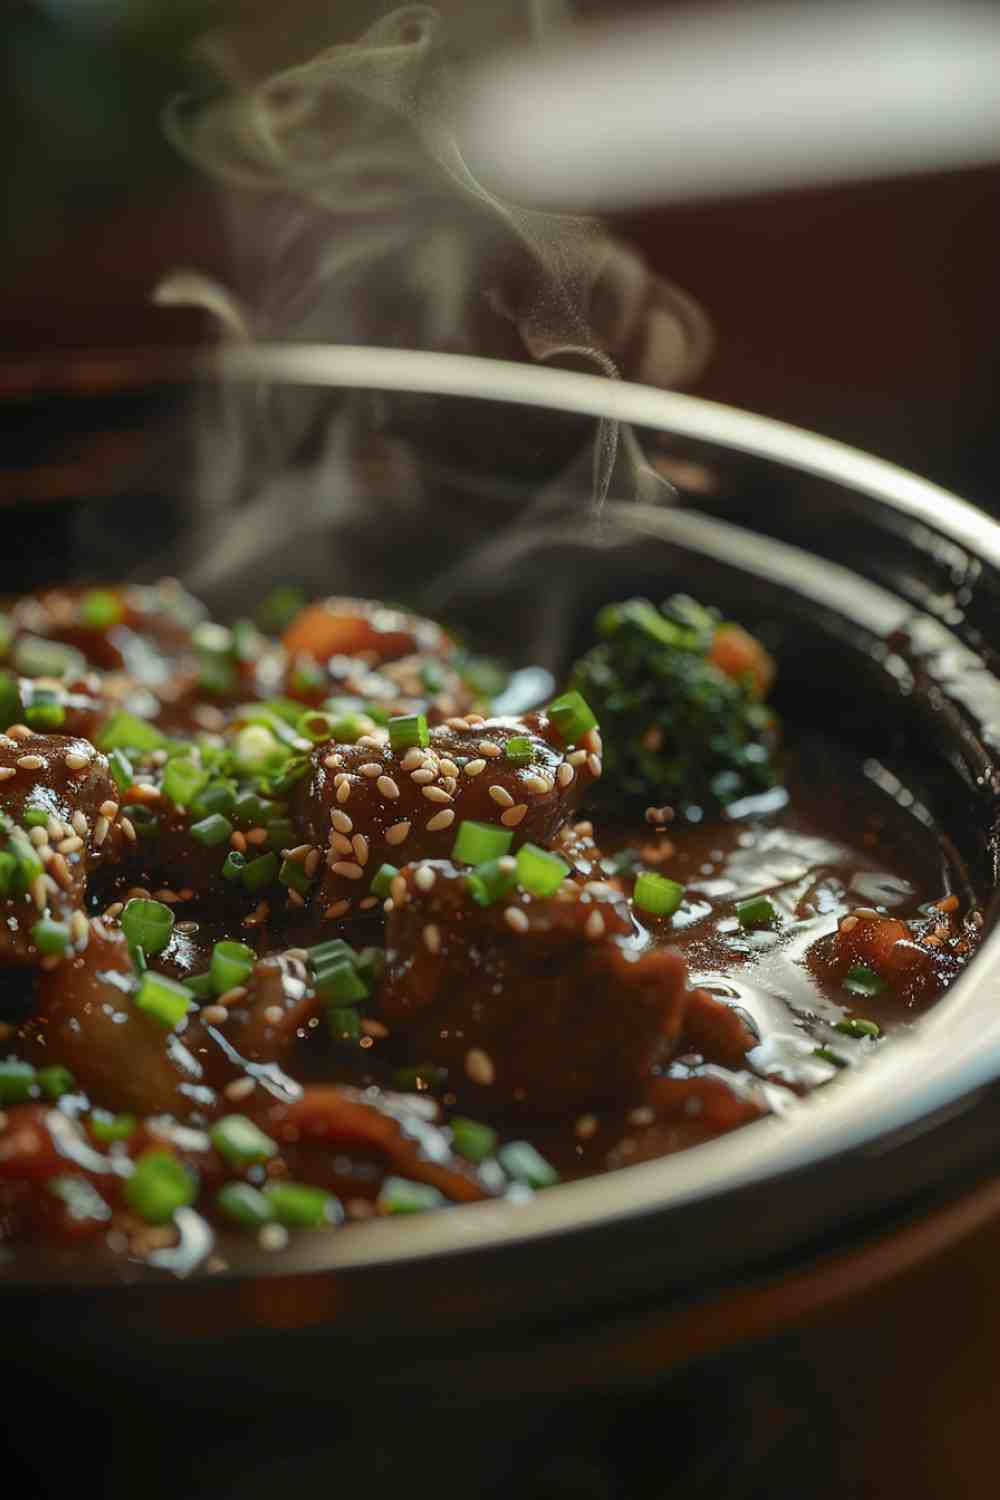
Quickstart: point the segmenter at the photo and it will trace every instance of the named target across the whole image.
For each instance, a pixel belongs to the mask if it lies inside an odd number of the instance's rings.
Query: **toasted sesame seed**
[[[377,1039],[383,1039],[389,1036],[389,1028],[377,1020],[369,1018],[363,1018],[360,1022],[360,1029],[364,1035]]]
[[[367,838],[363,835],[359,833],[353,836],[352,843],[353,851],[358,864],[362,866],[366,865],[369,857],[369,846]]]
[[[584,891],[588,894],[596,897],[600,899],[607,899],[613,896],[615,893],[609,885],[602,881],[588,881],[584,886]]]
[[[391,845],[395,846],[406,840],[411,828],[411,822],[406,819],[387,828],[384,835],[387,842]]]
[[[57,846],[58,853],[63,854],[69,854],[77,852],[84,847],[83,841],[79,836],[74,834],[60,842]]]
[[[669,806],[650,806],[646,808],[644,816],[646,821],[652,825],[656,826],[660,826],[673,819],[673,809]]]
[[[405,901],[407,894],[407,885],[405,876],[398,874],[392,878],[390,885],[390,892],[392,897],[397,904],[401,904]]]
[[[226,1085],[223,1091],[229,1100],[239,1100],[244,1099],[254,1092],[256,1085],[255,1080],[251,1077],[243,1077],[232,1081]]]
[[[429,952],[433,954],[439,953],[441,944],[440,930],[435,924],[429,923],[424,926],[422,935],[424,943]]]
[[[177,904],[181,898],[177,892],[169,888],[162,888],[154,892],[154,899],[158,900],[170,905]]]
[[[451,801],[451,795],[441,787],[433,785],[429,785],[422,788],[422,794],[426,799],[436,803],[446,803]]]
[[[346,814],[336,809],[331,811],[330,816],[330,820],[333,827],[342,834],[350,834],[353,830],[353,823],[351,818]]]
[[[346,855],[353,855],[353,846],[351,840],[345,835],[331,831],[329,842],[330,846],[335,852]]]
[[[75,771],[82,770],[90,764],[90,756],[73,751],[68,753],[65,757],[65,763],[68,768]]]
[[[73,827],[78,835],[85,838],[89,830],[89,826],[87,818],[81,811],[78,810],[73,813],[71,821]]]
[[[597,778],[601,776],[603,767],[601,759],[596,753],[590,753],[587,758],[587,765],[593,776]]]
[[[120,826],[124,834],[129,841],[134,843],[137,839],[136,831],[131,821],[127,816],[120,819]]]
[[[428,865],[425,864],[418,867],[414,876],[414,883],[421,891],[426,892],[430,891],[436,882],[436,872]]]
[[[77,910],[72,913],[69,922],[70,931],[74,944],[81,948],[86,946],[89,936],[89,924],[85,915],[82,911]]]
[[[315,875],[320,863],[321,855],[319,849],[313,848],[308,854],[304,862],[304,871],[308,879],[312,879]]]
[[[417,785],[425,785],[434,781],[437,775],[436,771],[426,766],[422,766],[411,773],[411,778]]]
[[[488,788],[489,796],[499,805],[505,808],[510,807],[514,805],[514,799],[505,788],[498,784],[494,784]]]
[[[572,767],[577,767],[585,763],[587,759],[587,751],[578,749],[571,752],[566,756],[566,760]]]
[[[858,907],[854,909],[854,915],[859,918],[870,919],[877,919],[879,915],[875,909],[870,907]]]
[[[342,876],[351,880],[357,880],[361,879],[363,875],[363,871],[360,865],[356,863],[348,861],[339,861],[332,863],[330,867],[333,873]]]
[[[580,1115],[575,1123],[574,1132],[579,1139],[590,1139],[595,1135],[599,1127],[598,1118],[593,1114]]]
[[[277,1005],[271,1005],[266,1007],[263,1013],[263,1017],[268,1024],[272,1026],[280,1025],[285,1016],[285,1012],[281,1006]]]
[[[359,901],[359,910],[369,910],[378,905],[378,898],[373,896],[369,896]]]
[[[125,904],[119,901],[111,903],[106,909],[102,915],[109,920],[116,918],[120,914]]]
[[[399,787],[396,782],[390,777],[386,775],[381,775],[376,783],[379,791],[384,798],[391,800],[396,800],[400,795]]]
[[[342,899],[330,905],[324,912],[324,918],[328,920],[333,920],[345,914],[350,907],[351,903],[348,899]]]
[[[504,826],[512,828],[518,826],[526,815],[528,809],[526,804],[519,804],[509,808],[501,814],[501,822]]]
[[[464,1062],[465,1073],[473,1081],[484,1086],[491,1086],[495,1079],[495,1068],[491,1057],[481,1048],[470,1048],[465,1055]]]
[[[480,755],[488,759],[500,757],[503,753],[502,748],[494,742],[489,740],[483,740],[478,743],[478,748]]]
[[[451,826],[455,818],[455,813],[453,809],[445,808],[430,818],[426,825],[426,831],[435,832],[443,830]]]
[[[0,781],[5,781],[12,778],[16,775],[16,767],[0,767]]]
[[[20,768],[26,770],[36,770],[45,768],[46,763],[43,757],[35,754],[27,754],[18,758],[16,764]],[[67,764],[70,762],[70,756],[66,756]]]
[[[598,911],[593,911],[589,915],[585,924],[585,932],[588,938],[598,939],[605,935],[605,922],[602,913]]]
[[[573,766],[564,761],[559,766],[557,770],[557,780],[560,787],[564,788],[570,784],[574,779],[575,773]]]
[[[440,769],[443,774],[456,778],[459,774],[459,767],[451,760],[443,757],[440,761]]]
[[[465,714],[466,721],[469,727],[476,727],[486,723],[486,719],[480,714],[473,712]]]
[[[312,846],[306,842],[282,852],[285,858],[293,862],[300,863],[304,861]]]
[[[522,933],[528,931],[530,923],[526,914],[521,908],[511,906],[505,909],[504,918],[508,925],[514,930]]]
[[[336,793],[336,799],[338,803],[342,805],[346,803],[349,798],[351,791],[351,783],[346,780],[338,786]]]
[[[275,1223],[267,1223],[260,1228],[257,1238],[259,1247],[263,1250],[271,1252],[277,1252],[286,1248],[289,1242],[289,1233],[285,1226]]]
[[[211,1004],[203,1007],[200,1012],[200,1018],[209,1025],[223,1025],[229,1020],[229,1012],[227,1008],[221,1004]]]
[[[459,731],[467,730],[471,727],[469,721],[465,718],[456,716],[446,719],[447,727]]]
[[[50,863],[49,867],[62,889],[69,889],[72,884],[72,877],[65,859],[61,853],[56,853]]]
[[[463,768],[464,774],[470,777],[475,777],[482,773],[486,766],[486,759],[478,758],[467,762]]]
[[[362,735],[356,742],[357,744],[372,748],[381,748],[387,742],[388,736],[382,732],[374,731],[371,733]]]
[[[383,768],[380,763],[369,762],[361,765],[358,769],[361,775],[371,779],[377,778],[382,774]]]
[[[32,898],[36,907],[39,911],[43,911],[47,903],[47,888],[44,875],[39,875],[32,882],[30,887]]]
[[[528,790],[540,794],[549,794],[553,788],[553,783],[546,777],[535,774],[530,774],[523,777],[521,784]]]
[[[323,758],[323,764],[325,768],[333,770],[340,768],[343,764],[343,758],[338,752],[332,752]]]
[[[46,828],[34,827],[29,830],[28,836],[31,842],[35,847],[41,847],[49,842],[49,834]]]
[[[99,813],[110,821],[114,821],[118,814],[119,810],[119,803],[109,799],[101,804],[99,809]]]
[[[423,766],[424,762],[424,754],[423,750],[415,746],[408,749],[401,762],[402,769],[406,771],[411,771]]]
[[[843,932],[849,932],[858,926],[858,917],[854,915],[848,915],[840,922],[839,930]]]
[[[19,722],[8,727],[6,731],[7,737],[17,741],[21,741],[32,737],[32,730],[27,726]]]

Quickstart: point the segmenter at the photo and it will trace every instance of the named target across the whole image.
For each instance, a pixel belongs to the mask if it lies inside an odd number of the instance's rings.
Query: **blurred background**
[[[317,201],[322,245],[352,245],[352,222],[321,196],[298,217],[280,185],[262,182],[268,163],[222,141],[229,172],[205,169],[195,135],[182,152],[163,130],[163,109],[177,93],[194,96],[210,122],[215,103],[333,45],[353,42],[392,9],[369,0],[7,0],[0,119],[6,155],[4,230],[0,251],[0,503],[20,519],[22,581],[72,565],[66,510],[114,488],[142,448],[145,425],[195,348],[218,340],[220,316],[190,304],[182,289],[154,301],[154,290],[179,268],[199,273],[239,299],[221,304],[228,331],[321,336],[297,294],[315,271]],[[610,311],[599,278],[587,283],[581,338],[597,364],[608,350],[622,371],[793,422],[904,464],[1000,514],[1000,430],[995,359],[1000,323],[996,265],[1000,236],[1000,166],[979,166],[699,200],[649,202],[609,216],[605,230],[619,257]],[[538,1434],[517,1489],[522,1496],[680,1495],[715,1484],[727,1495],[882,1495],[892,1485],[918,1497],[984,1495],[997,1416],[992,1365],[1000,1315],[992,1289],[998,1234],[990,1224],[930,1263],[732,1361],[700,1369],[693,1385],[673,1381],[663,1397],[564,1412]],[[476,316],[428,319],[388,297],[389,310],[364,280],[350,282],[351,316],[326,328],[325,337],[471,349],[510,358],[555,357],[529,314],[505,308],[507,243],[487,233],[464,292]],[[616,30],[633,14],[617,0],[579,0],[574,6],[443,0],[445,52],[457,67],[563,23]],[[659,1441],[666,1412],[684,1433],[672,1471]],[[648,347],[644,307],[662,311],[666,346]],[[366,223],[385,229],[384,206],[365,204]],[[748,7],[711,7],[718,28]],[[720,1424],[690,1414],[714,1401]],[[661,0],[644,7],[648,19],[675,9]],[[419,242],[441,222],[416,218]],[[130,1449],[116,1457],[124,1494]],[[486,282],[497,295],[484,313],[479,294]],[[466,201],[446,222],[465,226]],[[225,1431],[234,1451],[246,1434]]]

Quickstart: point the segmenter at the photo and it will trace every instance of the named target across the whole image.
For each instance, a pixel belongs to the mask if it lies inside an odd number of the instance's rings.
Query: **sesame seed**
[[[219,997],[218,1003],[227,1008],[231,1007],[237,1004],[245,998],[247,994],[247,986],[239,985],[230,988]]]
[[[452,801],[449,793],[442,788],[434,785],[430,785],[422,787],[422,794],[426,799],[436,803],[444,803]]]
[[[424,752],[419,748],[414,746],[408,750],[401,763],[402,769],[407,771],[411,771],[423,766],[424,762]]]
[[[430,891],[433,887],[436,881],[436,875],[434,870],[428,865],[420,865],[414,876],[414,883],[421,891],[426,892]]]
[[[442,773],[451,777],[457,777],[459,774],[459,768],[452,760],[443,757],[440,762],[440,768]]]
[[[211,1004],[202,1008],[200,1012],[200,1018],[209,1025],[223,1025],[229,1018],[229,1012],[226,1007],[220,1004]]]
[[[478,758],[473,760],[468,761],[463,768],[465,774],[470,777],[475,777],[482,773],[486,766],[486,759]]]
[[[411,773],[411,778],[417,785],[424,785],[428,784],[436,779],[436,771],[425,766],[419,768]]]
[[[839,930],[843,932],[851,932],[858,924],[858,917],[854,915],[848,915],[841,921]]]
[[[0,781],[5,781],[12,778],[16,775],[16,767],[0,767]]]
[[[655,1112],[648,1106],[640,1106],[633,1109],[629,1114],[628,1118],[630,1123],[639,1127],[651,1125],[655,1119]]]
[[[350,834],[353,830],[353,823],[351,818],[346,814],[336,809],[330,812],[330,820],[333,827],[339,832],[343,834]]]
[[[360,865],[356,863],[348,861],[338,861],[333,863],[330,867],[333,873],[344,877],[353,881],[361,879],[363,875],[363,871]]]
[[[477,747],[481,756],[486,757],[487,759],[500,757],[503,753],[502,748],[494,742],[489,740],[481,740]]]
[[[501,822],[504,826],[512,828],[519,825],[527,813],[528,809],[526,804],[520,804],[509,808],[501,814]]]
[[[530,925],[526,913],[518,907],[507,907],[504,912],[504,918],[508,925],[514,930],[522,933],[528,931]]]
[[[432,832],[440,831],[449,827],[454,822],[455,816],[454,810],[446,808],[436,814],[429,819],[426,825],[426,830]]]
[[[874,908],[868,907],[860,907],[855,908],[854,915],[859,918],[870,919],[877,919],[879,914]]]
[[[496,803],[505,808],[510,807],[514,805],[514,798],[507,792],[505,788],[498,784],[490,785],[488,790],[490,796]]]
[[[573,766],[564,761],[559,766],[557,772],[557,780],[560,787],[564,788],[570,784],[574,779],[575,773]]]
[[[38,875],[30,886],[32,898],[36,907],[39,911],[43,911],[47,903],[47,888],[44,875]]]
[[[367,838],[360,833],[353,836],[352,843],[353,850],[358,864],[362,866],[366,865],[369,857],[369,846]]]
[[[381,748],[386,743],[387,737],[378,732],[374,732],[360,736],[356,743],[371,748]]]
[[[358,769],[361,775],[371,779],[381,776],[383,768],[379,763],[369,762],[361,765]]]
[[[576,1136],[581,1139],[590,1139],[595,1135],[599,1127],[598,1118],[592,1114],[580,1115],[575,1123],[574,1131]]]
[[[491,1086],[495,1079],[495,1068],[492,1060],[488,1053],[479,1048],[472,1048],[465,1054],[464,1065],[466,1074],[473,1081],[484,1086]]]
[[[275,1005],[270,1005],[264,1009],[263,1016],[266,1022],[271,1026],[276,1026],[280,1025],[284,1018],[285,1013],[281,1006]]]
[[[78,810],[73,813],[71,821],[73,827],[78,835],[85,838],[89,830],[89,826],[87,818],[81,811]]]
[[[603,915],[598,911],[592,911],[588,917],[585,924],[585,932],[587,936],[592,939],[598,939],[605,935],[605,923]]]
[[[459,731],[467,730],[471,727],[469,721],[465,718],[456,716],[446,720],[446,723],[449,728]]]
[[[120,826],[127,839],[133,843],[137,841],[137,836],[136,831],[130,819],[126,817],[120,818]]]
[[[349,900],[343,899],[334,903],[327,908],[324,913],[324,918],[328,920],[333,920],[345,914],[349,909],[351,904]]]
[[[74,944],[81,948],[85,947],[89,938],[89,924],[85,915],[82,911],[77,910],[72,913],[69,922],[70,931]]]
[[[441,777],[441,784],[446,792],[450,795],[454,795],[457,788],[457,779],[455,776],[445,775]]]
[[[431,923],[424,926],[422,935],[424,943],[429,952],[433,954],[439,953],[441,944],[440,930],[436,925]]]
[[[345,780],[338,787],[336,793],[336,799],[339,804],[344,804],[349,798],[351,791],[351,786],[350,782]]]
[[[359,903],[359,910],[369,910],[378,905],[378,897],[369,896],[362,899]]]
[[[24,724],[17,723],[8,727],[6,731],[7,737],[14,740],[21,741],[32,737],[32,731]]]
[[[320,862],[321,855],[317,848],[311,849],[304,862],[304,870],[307,878],[312,879],[316,873]]]
[[[60,854],[69,854],[74,853],[83,848],[83,841],[78,835],[73,835],[63,840],[57,845],[57,849]]]
[[[119,901],[110,904],[103,914],[105,918],[110,920],[115,918],[120,914],[123,909],[124,903]]]
[[[543,776],[535,774],[530,774],[522,777],[522,785],[527,789],[538,794],[547,794],[551,792],[553,788],[552,782],[547,778]]]
[[[600,899],[606,899],[611,897],[614,893],[611,887],[604,882],[600,881],[589,881],[584,886],[585,892]]]
[[[245,835],[238,830],[231,833],[230,840],[231,847],[239,852],[245,852],[247,845],[247,841]]]
[[[391,800],[398,799],[400,792],[397,783],[390,777],[386,775],[381,775],[377,782],[378,789],[384,798]]]
[[[389,1029],[382,1023],[374,1019],[368,1018],[363,1018],[360,1023],[360,1029],[364,1035],[378,1039],[383,1039],[389,1036]]]
[[[280,1251],[287,1247],[289,1240],[288,1230],[282,1225],[274,1223],[269,1223],[261,1227],[258,1233],[258,1244],[261,1249],[272,1252]]]
[[[199,922],[189,919],[178,922],[175,929],[178,933],[193,935],[197,933],[199,929]]]
[[[389,844],[394,846],[403,842],[409,834],[411,827],[410,821],[405,820],[390,826],[385,831],[385,839]]]
[[[158,900],[170,905],[176,904],[180,901],[180,897],[177,892],[169,888],[162,888],[154,892],[154,899]]]
[[[390,885],[390,892],[392,897],[397,904],[402,904],[405,900],[407,893],[407,885],[405,876],[398,874],[392,878]]]
[[[343,758],[339,753],[333,752],[324,757],[323,764],[327,769],[337,769],[343,765]]]
[[[75,771],[81,770],[88,766],[90,762],[90,757],[81,753],[73,751],[68,753],[65,757],[65,763],[68,768]]]
[[[18,758],[16,764],[20,768],[26,770],[36,770],[45,768],[46,764],[44,758],[35,754],[27,754]],[[66,756],[67,764],[70,762],[70,756]]]
[[[297,863],[304,862],[306,856],[310,851],[312,846],[308,843],[304,843],[287,850],[283,852],[286,859]]]
[[[72,884],[72,877],[68,866],[62,854],[56,853],[50,863],[50,867],[58,883],[64,889],[69,889]]]
[[[109,799],[100,805],[99,814],[105,817],[112,822],[117,816],[119,811],[119,804]]]
[[[48,843],[49,839],[49,834],[46,828],[34,827],[29,830],[29,838],[32,844],[36,847],[40,847]]]
[[[574,750],[567,755],[566,760],[572,767],[577,767],[583,764],[587,759],[587,752],[584,750]]]
[[[600,757],[594,753],[590,753],[587,758],[587,764],[593,776],[596,778],[600,777],[602,773],[602,762]]]
[[[329,843],[331,848],[338,853],[346,855],[353,855],[353,846],[350,839],[345,835],[334,832],[331,832]]]

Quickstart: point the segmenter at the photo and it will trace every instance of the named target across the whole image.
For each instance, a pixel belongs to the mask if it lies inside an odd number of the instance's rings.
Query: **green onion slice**
[[[244,1166],[262,1163],[275,1155],[278,1149],[276,1143],[245,1115],[236,1114],[224,1117],[213,1124],[209,1132],[212,1145],[226,1161],[235,1166]]]
[[[388,727],[391,748],[395,753],[413,747],[425,748],[431,743],[426,716],[422,714],[391,716],[388,721]]]
[[[509,849],[513,839],[513,831],[473,820],[462,820],[452,848],[451,859],[457,863],[478,865],[505,855]]]
[[[147,970],[143,974],[135,999],[136,1006],[168,1029],[173,1029],[185,1017],[192,1005],[191,992],[183,985],[163,975]]]
[[[198,1189],[198,1181],[193,1171],[167,1151],[153,1149],[143,1153],[136,1161],[134,1171],[125,1181],[124,1194],[128,1205],[144,1220],[152,1224],[165,1224],[171,1221],[178,1209],[194,1203]]]
[[[512,856],[501,856],[500,858],[484,862],[468,873],[465,878],[466,886],[478,905],[487,907],[506,897],[516,887],[518,879],[518,863]]]
[[[223,940],[214,945],[209,971],[213,988],[216,995],[220,995],[235,987],[244,985],[250,975],[257,957],[253,949],[247,945],[237,941]]]
[[[570,872],[570,868],[561,858],[531,843],[522,846],[516,857],[518,883],[531,894],[540,897],[547,897],[556,893]]]
[[[170,907],[157,900],[133,898],[126,905],[121,917],[122,929],[131,948],[141,947],[148,958],[161,953],[169,943],[174,924],[174,915]]]
[[[377,1199],[377,1207],[380,1212],[387,1215],[409,1214],[429,1211],[445,1206],[446,1200],[439,1190],[429,1185],[394,1176],[384,1178]]]
[[[685,889],[683,884],[653,872],[640,873],[636,880],[633,895],[635,905],[645,912],[662,917],[672,916],[678,909],[684,897]]]
[[[758,896],[738,904],[736,908],[736,915],[740,925],[746,931],[774,928],[778,921],[778,913],[768,896]]]
[[[883,993],[887,987],[887,981],[874,970],[867,965],[859,963],[851,967],[847,972],[843,981],[843,987],[851,993],[867,997],[874,997]]]
[[[575,744],[590,730],[597,727],[597,719],[587,702],[578,691],[572,690],[559,697],[548,706],[547,712],[565,744]]]

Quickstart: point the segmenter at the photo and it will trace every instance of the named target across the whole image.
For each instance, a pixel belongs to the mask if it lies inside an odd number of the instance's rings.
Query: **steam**
[[[175,272],[156,290],[159,301],[195,303],[213,312],[224,340],[359,343],[474,353],[583,369],[669,387],[691,382],[707,358],[711,341],[706,321],[696,306],[593,220],[516,207],[489,193],[469,171],[454,129],[461,83],[448,23],[427,6],[407,6],[378,20],[357,42],[333,46],[303,64],[205,101],[177,99],[167,112],[166,129],[176,148],[224,185],[240,264],[237,287],[221,288],[190,267]],[[495,409],[488,430],[456,433],[450,409],[312,391],[220,391],[203,419],[196,524],[176,566],[217,603],[284,575],[328,591],[375,567],[377,584],[389,592],[397,582],[385,543],[436,553],[434,593],[441,602],[486,538],[495,546],[497,531],[578,509],[581,491],[599,508],[607,496],[669,489],[643,465],[633,437],[604,422],[595,431],[553,421],[545,435],[547,469],[538,474],[539,431],[499,433]],[[530,34],[548,41],[569,23],[562,0],[532,0],[524,20]],[[427,507],[429,475],[439,493],[476,497],[472,516]]]

